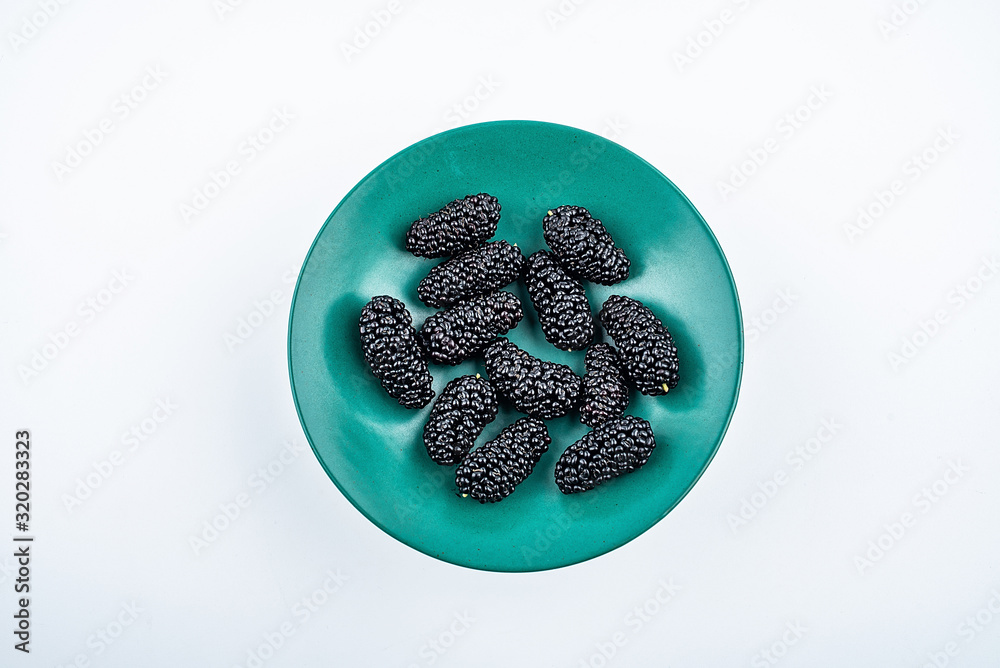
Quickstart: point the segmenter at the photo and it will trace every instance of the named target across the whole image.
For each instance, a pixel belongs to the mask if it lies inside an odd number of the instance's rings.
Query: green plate
[[[404,543],[431,556],[462,566],[495,571],[535,571],[565,566],[601,555],[635,538],[665,516],[694,485],[718,449],[735,407],[741,375],[743,352],[742,323],[735,283],[716,238],[687,198],[655,168],[626,149],[599,136],[567,126],[527,121],[501,121],[467,126],[435,135],[404,149],[373,170],[346,195],[324,224],[307,256],[297,284],[290,315],[288,353],[292,391],[303,429],[321,464],[344,495],[377,526]],[[554,464],[564,449],[587,432],[576,413],[547,423],[553,442],[531,476],[501,503],[483,505],[455,493],[454,468],[433,464],[422,443],[422,429],[431,408],[406,410],[384,392],[363,360],[358,331],[360,310],[373,295],[388,294],[404,301],[418,327],[432,311],[417,300],[416,285],[438,261],[416,258],[403,249],[408,224],[454,199],[480,191],[497,196],[503,209],[497,235],[529,252],[545,247],[540,223],[547,209],[563,204],[582,205],[603,222],[632,261],[631,279],[612,287],[586,284],[594,314],[611,293],[640,298],[668,325],[679,351],[681,381],[667,396],[647,397],[633,392],[628,412],[650,420],[658,443],[646,467],[583,494],[562,495],[553,481]],[[525,318],[508,338],[535,355],[566,364],[583,374],[583,352],[563,353],[545,341],[523,285],[511,286],[525,306]],[[478,358],[453,367],[431,365],[436,394],[457,375],[486,372]],[[520,415],[504,406],[478,441],[483,443]]]

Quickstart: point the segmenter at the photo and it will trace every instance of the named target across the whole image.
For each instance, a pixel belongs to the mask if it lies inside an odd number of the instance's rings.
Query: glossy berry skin
[[[625,416],[604,422],[566,449],[557,462],[555,468],[555,480],[560,490],[565,494],[587,491],[609,480],[636,470],[646,464],[655,446],[654,434],[648,421],[634,416]]]
[[[497,417],[498,405],[495,391],[487,380],[477,375],[464,375],[456,378],[449,382],[435,401],[423,432],[424,443],[430,457],[435,463],[451,466],[457,464],[466,456],[485,427]]]
[[[594,321],[583,285],[563,268],[552,253],[542,250],[533,254],[528,258],[525,279],[526,286],[533,305],[538,315],[540,325],[546,339],[556,347],[565,351],[581,350],[587,347],[594,337]]]
[[[406,408],[421,408],[427,405],[434,395],[428,364],[419,345],[412,323],[412,318],[402,301],[384,295],[375,297],[363,307],[359,322],[361,344],[365,360],[388,394]]]
[[[612,285],[629,278],[630,262],[623,249],[617,247],[601,221],[592,217],[588,210],[582,207],[565,205],[549,211],[543,220],[543,232],[545,240],[564,268],[578,278],[603,285]]]
[[[568,366],[538,359],[520,348],[505,338],[500,338],[487,348],[485,354],[485,365],[492,384],[501,395],[513,404],[517,410],[530,416],[547,420],[564,416],[578,405],[581,397],[582,379]]]
[[[456,469],[456,486],[462,495],[471,497],[481,503],[497,502],[507,497],[531,473],[541,457],[547,450],[551,440],[545,425],[541,420],[528,417],[519,420],[503,429],[497,437],[471,452]]]
[[[420,340],[431,361],[438,364],[455,365],[468,358],[479,353],[497,337],[516,327],[523,317],[523,311],[520,300],[510,292],[500,291],[467,300],[430,316],[424,322],[419,333]]]
[[[481,245],[496,233],[501,208],[497,198],[485,193],[480,193],[455,200],[446,205],[442,209],[412,223],[406,235],[405,248],[416,256],[430,258],[448,257]]]
[[[620,363],[617,353],[608,343],[593,344],[587,351],[585,358],[586,373],[583,377],[583,400],[580,410],[581,422],[594,428],[609,419],[621,417],[629,405],[629,391],[620,367]]]
[[[425,305],[436,308],[451,306],[463,300],[503,288],[518,279],[523,271],[525,260],[519,248],[501,239],[464,252],[434,267],[419,284],[417,290],[418,296]]]
[[[609,335],[615,342],[626,378],[642,393],[648,395],[662,395],[676,386],[679,380],[679,365],[676,346],[668,330],[650,309],[637,300],[619,295],[613,295],[606,300],[600,313],[600,321]]]

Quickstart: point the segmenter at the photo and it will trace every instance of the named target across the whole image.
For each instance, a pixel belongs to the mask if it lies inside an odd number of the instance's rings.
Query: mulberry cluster
[[[406,235],[406,249],[415,255],[428,258],[447,257],[481,245],[495,234],[500,215],[500,205],[497,198],[485,193],[481,193],[452,201],[436,212],[413,222]]]
[[[580,403],[582,379],[568,366],[538,359],[505,338],[500,338],[485,350],[485,366],[490,379],[497,391],[514,405],[517,410],[533,417],[548,420],[564,416]]]
[[[485,427],[496,418],[498,410],[496,393],[488,381],[478,375],[465,375],[454,379],[448,383],[434,403],[423,433],[424,444],[432,460],[438,464],[451,466],[457,464],[466,456]]]
[[[679,379],[677,349],[668,330],[650,309],[637,300],[619,295],[613,295],[606,300],[600,313],[600,321],[617,346],[626,376],[641,393],[648,395],[661,395],[676,387]]]
[[[402,301],[384,295],[375,297],[363,307],[359,323],[361,344],[365,360],[388,394],[406,408],[423,408],[433,397],[432,381],[427,362],[418,343],[411,316]]]
[[[538,314],[539,322],[546,339],[556,347],[566,351],[581,350],[587,347],[594,337],[594,323],[588,300],[582,284],[563,269],[551,253],[541,250],[528,257],[525,282],[531,300]]]
[[[580,410],[581,422],[594,428],[609,419],[621,417],[629,405],[629,392],[622,373],[617,353],[609,344],[601,343],[590,346],[585,356],[586,373],[582,381],[583,400]]]
[[[581,279],[604,285],[611,285],[629,278],[630,262],[623,250],[617,247],[601,221],[593,218],[587,209],[577,206],[564,205],[548,212],[543,221],[544,239],[562,264],[568,271]]]
[[[505,334],[517,325],[524,316],[520,300],[510,292],[501,291],[470,299],[427,317],[418,334],[431,361],[440,364],[455,365],[480,352],[498,336]]]
[[[361,310],[360,331],[364,358],[389,395],[408,408],[425,408],[434,396],[428,362],[453,366],[481,354],[488,375],[462,375],[448,382],[432,406],[423,429],[423,443],[432,462],[457,467],[454,480],[460,493],[486,504],[505,499],[531,473],[552,442],[544,421],[563,417],[579,407],[580,421],[592,429],[562,453],[555,465],[555,483],[565,495],[585,491],[644,466],[656,445],[650,422],[626,413],[631,388],[648,395],[663,395],[678,384],[678,352],[668,329],[641,301],[614,294],[606,300],[597,318],[615,344],[594,342],[597,328],[583,282],[613,285],[630,277],[630,260],[615,243],[604,224],[583,207],[564,205],[549,211],[542,221],[544,239],[550,250],[539,250],[526,258],[518,246],[505,240],[487,241],[497,233],[501,207],[496,197],[483,193],[454,200],[440,210],[412,223],[406,234],[405,249],[422,258],[448,258],[430,270],[417,287],[417,296],[426,306],[437,309],[416,332],[404,303],[389,296],[376,296]],[[582,379],[569,366],[537,358],[504,337],[525,317],[521,300],[505,287],[522,278],[546,340],[563,351],[586,351]],[[500,396],[526,416],[505,427],[496,437],[476,449],[475,442],[498,416]]]
[[[541,420],[525,417],[504,428],[497,437],[471,452],[456,469],[456,486],[461,494],[470,496],[481,503],[497,502],[508,496],[531,473],[541,457],[547,450],[551,440],[545,425]]]
[[[565,494],[587,491],[611,479],[638,469],[646,463],[655,445],[654,434],[648,421],[634,416],[624,416],[603,423],[565,450],[555,466],[555,480],[560,490]]]
[[[517,279],[523,271],[525,260],[519,248],[501,239],[464,252],[434,267],[417,287],[417,294],[421,301],[428,306],[438,308],[451,306],[460,301],[505,287]]]

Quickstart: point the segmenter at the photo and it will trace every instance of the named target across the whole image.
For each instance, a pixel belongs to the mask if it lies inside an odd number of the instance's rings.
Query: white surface
[[[549,25],[561,3],[401,2],[388,25],[348,61],[341,47],[390,3],[244,2],[220,18],[213,0],[180,3],[70,2],[16,49],[11,39],[44,3],[9,0],[0,17],[0,234],[3,352],[0,477],[4,532],[12,523],[13,431],[28,427],[33,433],[33,632],[30,657],[12,650],[13,564],[6,536],[0,555],[0,665],[62,666],[82,657],[93,666],[247,666],[265,637],[288,623],[293,633],[263,666],[700,666],[777,665],[757,654],[783,638],[796,641],[776,663],[788,666],[922,666],[953,641],[952,666],[992,666],[1000,652],[1000,612],[997,373],[1000,278],[975,285],[982,261],[999,255],[1000,109],[1000,6],[984,1],[901,3],[917,12],[888,37],[879,32],[893,2],[562,2],[566,20]],[[255,473],[278,459],[285,441],[305,445],[288,388],[285,355],[287,313],[296,272],[318,228],[343,195],[376,164],[415,141],[458,122],[534,118],[605,132],[661,169],[692,199],[719,237],[739,285],[748,339],[740,404],[721,450],[696,488],[667,518],[637,540],[597,560],[552,572],[511,576],[461,569],[426,557],[378,531],[339,494],[309,451],[288,454],[269,483]],[[843,227],[897,178],[905,188],[884,215],[852,242]],[[230,160],[241,170],[203,212],[185,223],[179,209]],[[61,181],[52,165],[107,117],[113,130]],[[17,370],[72,321],[80,330],[37,376],[23,381]],[[188,540],[237,498],[250,501],[230,527],[197,554]],[[731,529],[728,516],[779,471],[787,480],[746,525]],[[117,449],[122,462],[82,504],[68,511],[63,499]],[[694,62],[679,69],[673,57],[727,8],[730,22]],[[743,159],[767,144],[768,161],[726,200],[717,187]],[[856,559],[907,511],[914,524],[868,569]],[[817,455],[798,469],[785,454],[816,436],[824,418],[842,425]],[[277,298],[277,308],[233,351],[225,340],[262,300]],[[277,109],[294,116],[252,160],[242,143],[269,123]],[[133,451],[121,435],[156,413],[157,399],[177,405]],[[958,136],[925,172],[905,164],[949,127]],[[349,578],[307,617],[297,602],[323,588],[328,570]],[[815,86],[831,93],[793,133],[781,119],[809,99]],[[948,472],[951,461],[968,468],[934,504],[914,498]],[[109,646],[98,638],[132,602],[142,610]],[[148,67],[159,71],[128,115],[118,98],[142,84]],[[888,356],[915,335],[921,348],[896,369]],[[938,310],[945,321],[928,340],[915,333]],[[962,621],[983,609],[993,621],[975,630]],[[118,294],[101,293],[118,271],[127,274]],[[609,661],[600,656],[616,636],[625,642]],[[968,301],[954,290],[969,281],[980,290]],[[792,306],[768,312],[783,290]],[[110,297],[100,313],[80,304]],[[642,620],[632,609],[646,605],[656,613]],[[452,108],[470,97],[465,119]]]

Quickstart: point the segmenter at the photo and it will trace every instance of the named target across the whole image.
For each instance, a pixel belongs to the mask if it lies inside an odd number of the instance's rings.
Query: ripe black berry
[[[464,252],[434,267],[418,285],[417,292],[421,301],[428,306],[437,308],[450,306],[462,300],[500,289],[510,284],[521,275],[525,261],[519,248],[501,239]]]
[[[555,480],[560,490],[565,494],[587,491],[611,479],[638,469],[646,463],[655,445],[654,434],[648,421],[634,416],[625,416],[605,422],[588,433],[564,451],[555,466]]]
[[[544,422],[526,416],[503,429],[497,437],[471,452],[456,469],[456,485],[462,495],[470,496],[481,503],[497,502],[508,496],[530,474],[542,455],[546,452],[551,441]]]
[[[523,310],[519,299],[510,292],[500,291],[477,297],[459,303],[446,310],[435,313],[427,318],[421,328],[419,336],[431,361],[440,364],[455,365],[480,352],[498,336],[506,333],[517,325],[523,317]]]
[[[412,223],[406,235],[406,249],[415,255],[430,258],[446,257],[481,245],[495,234],[500,214],[500,204],[496,198],[485,193],[481,193],[452,201],[440,210]]]
[[[617,353],[609,344],[601,343],[591,346],[587,351],[585,357],[586,373],[583,377],[583,402],[580,409],[581,421],[588,426],[595,427],[608,420],[622,416],[629,405],[629,392],[622,373]]]
[[[425,446],[432,460],[439,464],[451,466],[457,464],[466,456],[485,427],[496,418],[498,410],[497,398],[494,390],[488,381],[478,375],[464,375],[451,380],[441,392],[434,404],[423,432]]]
[[[600,321],[617,346],[623,369],[627,379],[634,384],[641,393],[648,395],[662,395],[677,385],[679,379],[678,372],[679,365],[676,347],[668,330],[642,302],[628,297],[613,295],[606,300],[600,314]]]
[[[582,284],[566,272],[551,253],[541,250],[528,257],[525,281],[530,298],[538,314],[540,325],[547,340],[559,349],[570,351],[583,349],[589,345],[594,335],[594,322],[588,301]]]
[[[616,247],[612,238],[600,220],[596,219],[583,207],[564,205],[550,211],[543,221],[543,233],[546,242],[564,267],[572,274],[579,278],[604,285],[611,285],[624,280],[629,276],[630,262],[622,249]]]
[[[485,364],[490,380],[499,393],[512,403],[518,411],[546,420],[563,416],[579,404],[582,380],[568,366],[538,359],[523,350],[505,338],[500,338],[485,350]]]
[[[412,323],[412,317],[402,302],[389,296],[375,296],[362,310],[359,323],[361,343],[365,359],[387,393],[408,408],[422,408],[433,398],[432,378],[428,370],[428,364],[418,343]]]

